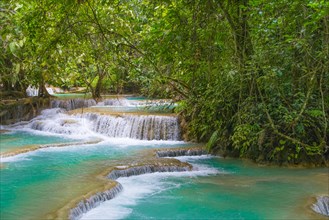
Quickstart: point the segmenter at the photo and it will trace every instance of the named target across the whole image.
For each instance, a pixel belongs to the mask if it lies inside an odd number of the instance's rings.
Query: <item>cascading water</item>
[[[122,185],[118,182],[114,187],[110,189],[103,192],[100,192],[83,201],[82,201],[74,208],[70,210],[69,219],[72,220],[76,220],[80,218],[83,214],[98,206],[101,203],[108,200],[113,199],[116,195],[122,191]]]
[[[103,101],[98,103],[97,106],[127,106],[131,105],[129,101],[126,99],[122,98],[119,98],[115,99],[106,99]]]
[[[115,180],[121,177],[127,177],[140,175],[149,173],[162,172],[178,172],[191,171],[192,167],[187,164],[180,166],[170,166],[162,165],[164,166],[148,165],[137,166],[126,168],[120,169],[116,168],[110,172],[106,177],[112,180]],[[112,199],[123,190],[122,185],[118,182],[116,182],[116,185],[111,189],[104,192],[100,192],[81,202],[74,208],[70,210],[69,219],[76,220],[80,218],[83,214],[100,205],[101,203]]]
[[[55,94],[54,93],[54,90],[51,88],[46,88],[47,92],[51,95]]]
[[[52,100],[51,103],[51,107],[54,108],[62,108],[69,111],[70,110],[72,110],[80,108],[85,108],[96,105],[96,101],[92,99],[70,99],[66,100]]]
[[[26,92],[27,96],[31,96],[29,97],[34,96],[38,96],[38,94],[39,90],[37,88],[30,86],[26,89]]]
[[[42,111],[41,115],[26,123],[16,124],[15,128],[19,129],[26,128],[58,134],[75,135],[75,137],[80,136],[102,135],[103,137],[120,138],[129,138],[141,140],[168,140],[175,141],[180,140],[180,130],[177,117],[173,116],[143,115],[121,115],[117,116],[111,115],[101,115],[93,113],[89,113],[74,115],[65,114],[65,110],[55,108]]]
[[[180,130],[178,121],[177,117],[167,116],[145,115],[126,115],[118,116],[100,115],[92,113],[88,113],[80,116],[84,117],[94,122],[93,130],[98,133],[103,134],[110,137],[119,137],[121,138],[126,137],[135,139],[148,140],[180,140]]]
[[[72,137],[77,140],[96,137],[104,141],[94,144],[75,144],[65,147],[48,147],[1,160],[0,169],[0,191],[1,195],[0,208],[0,219],[46,219],[49,213],[60,218],[81,219],[118,219],[122,218],[141,219],[168,219],[178,216],[183,219],[195,218],[244,219],[284,218],[291,219],[298,217],[304,218],[310,212],[296,213],[292,211],[302,206],[304,195],[322,195],[327,188],[323,180],[327,175],[326,170],[320,169],[293,170],[289,169],[259,167],[237,160],[205,156],[173,158],[156,158],[152,156],[169,157],[202,155],[206,152],[192,144],[173,141],[155,141],[159,140],[180,140],[179,124],[176,117],[165,115],[141,115],[137,112],[125,114],[102,110],[121,103],[106,101],[105,106],[95,110],[91,108],[83,114],[67,114],[65,110],[95,105],[94,101],[78,101],[63,100],[53,102],[53,107],[61,107],[43,111],[41,115],[28,122],[23,122],[10,126],[3,126],[2,129],[28,132],[32,135],[44,135],[44,139],[52,136],[58,138],[57,142],[62,143],[61,138]],[[313,207],[314,211],[325,215],[328,211],[328,199],[321,197]],[[128,105],[146,105],[146,103],[128,100]],[[8,137],[8,142],[15,142],[17,138],[14,131],[12,136]],[[182,163],[186,162],[192,164],[194,168],[177,163],[178,159]],[[42,143],[27,142],[24,146]],[[56,196],[49,196],[49,192],[56,192]],[[110,185],[116,180],[118,185]],[[104,176],[108,176],[109,180],[104,180]],[[109,166],[113,168],[110,173]],[[282,205],[283,200],[287,205]],[[246,193],[246,189],[252,193]],[[167,162],[173,160],[177,162]]]
[[[29,86],[26,90],[26,92],[27,96],[31,96],[30,97],[34,96],[38,96],[39,90],[39,89],[32,86]],[[48,87],[46,89],[49,94],[52,95],[54,94],[54,90],[52,88]]]
[[[37,117],[33,119],[26,124],[25,123],[16,125],[15,128],[20,129],[29,129],[41,131],[56,134],[62,134],[74,136],[74,138],[88,136],[91,132],[90,128],[91,126],[89,121],[83,119],[78,117],[67,115],[64,110],[57,108],[51,109],[43,110],[41,114]]]
[[[120,177],[126,177],[133,176],[150,173],[161,172],[179,172],[190,171],[192,167],[188,166],[166,166],[146,165],[142,165],[144,166],[129,167],[131,168],[121,169],[116,169],[110,172],[107,177],[110,179],[115,180],[119,178]]]
[[[329,196],[319,196],[318,198],[317,196],[317,201],[314,205],[313,203],[312,209],[316,212],[323,215],[328,216],[329,216]]]

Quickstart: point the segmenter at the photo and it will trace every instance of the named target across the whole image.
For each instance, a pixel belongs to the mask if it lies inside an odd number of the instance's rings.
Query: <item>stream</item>
[[[182,141],[178,117],[171,113],[172,105],[166,100],[147,100],[140,98],[119,97],[111,98],[99,104],[87,100],[73,101],[69,99],[58,100],[52,103],[53,108],[44,110],[39,116],[29,121],[1,127],[5,132],[0,133],[1,142],[0,185],[0,219],[50,219],[59,218],[82,219],[328,219],[323,215],[314,212],[312,208],[317,196],[328,195],[329,187],[328,168],[289,168],[262,166],[243,160],[207,155],[204,151],[192,149],[201,149],[202,145]],[[169,157],[159,157],[161,151]]]

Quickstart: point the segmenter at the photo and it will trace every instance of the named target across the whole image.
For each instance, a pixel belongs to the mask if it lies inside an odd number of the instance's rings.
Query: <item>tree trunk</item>
[[[52,96],[48,93],[48,92],[46,88],[43,76],[41,76],[41,81],[39,83],[39,92],[38,96],[41,97],[47,98]]]

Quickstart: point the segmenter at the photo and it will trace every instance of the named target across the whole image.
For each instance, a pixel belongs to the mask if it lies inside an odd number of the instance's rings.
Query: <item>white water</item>
[[[51,107],[54,108],[62,108],[69,111],[70,110],[72,110],[80,108],[85,108],[96,105],[96,101],[92,99],[69,99],[65,100],[52,100],[51,103]]]
[[[115,138],[128,138],[140,140],[167,140],[176,141],[180,140],[180,131],[177,117],[167,116],[143,115],[105,116],[93,113],[89,113],[74,115],[67,115],[64,110],[57,108],[45,110],[37,117],[28,122],[21,122],[4,128],[8,129],[40,131],[52,135],[64,135],[62,136],[78,139],[88,139],[97,137],[102,139]]]
[[[314,205],[313,203],[312,209],[316,212],[325,216],[329,216],[329,196],[321,196],[317,197],[317,201]]]
[[[170,100],[129,100],[123,97],[117,97],[119,98],[105,99],[104,101],[97,103],[97,105],[93,107],[104,106],[110,106],[119,107],[123,106],[130,107],[148,107],[163,106],[176,105]]]
[[[180,130],[178,121],[177,117],[167,116],[145,115],[134,115],[112,116],[104,116],[92,113],[88,113],[81,115],[82,118],[86,118],[94,123],[92,130],[98,133],[103,134],[109,137],[117,137],[121,138],[126,137],[135,139],[150,140],[180,140]]]
[[[97,106],[129,106],[134,105],[131,102],[124,98],[117,98],[115,99],[107,99],[101,102],[97,103]]]
[[[91,122],[83,118],[81,118],[71,115],[66,115],[64,110],[57,108],[52,109],[47,109],[42,111],[40,115],[33,119],[28,122],[20,122],[13,125],[7,127],[6,129],[22,130],[29,131],[39,131],[39,133],[43,133],[46,135],[61,135],[65,137],[77,139],[88,139],[97,136],[89,127],[92,127]]]
[[[40,89],[33,87],[35,86],[29,86],[26,90],[26,92],[27,96],[31,96],[30,97],[34,96],[38,96],[39,90]],[[46,89],[49,94],[52,95],[54,94],[54,90],[51,88],[47,87]]]
[[[31,96],[29,97],[34,96],[38,96],[38,92],[39,90],[34,87],[30,86],[26,89],[26,92],[27,96]]]
[[[100,147],[106,143],[116,143],[114,147],[124,147],[138,145],[142,144],[154,147],[179,143],[180,137],[179,123],[176,117],[168,116],[144,115],[127,115],[119,116],[101,115],[93,113],[89,113],[74,115],[68,115],[63,108],[55,108],[42,111],[41,115],[27,122],[22,122],[9,126],[5,126],[5,129],[16,130],[23,130],[41,133],[48,135],[59,135],[76,139],[88,140],[97,138],[101,138],[103,142],[99,144],[93,144],[89,146],[83,145],[79,145],[59,148],[53,147],[49,147],[7,158],[1,158],[1,162],[13,162],[19,160],[29,160],[38,155],[44,151],[86,151]],[[123,185],[124,191],[120,195],[118,200],[124,203],[116,203],[110,208],[114,211],[109,215],[103,213],[99,214],[106,219],[119,218],[128,214],[132,211],[125,206],[137,202],[138,198],[167,189],[180,186],[168,181],[164,181],[167,177],[184,176],[192,177],[198,175],[206,175],[212,173],[217,173],[218,171],[202,167],[201,170],[194,170],[185,175],[178,172],[166,173],[144,174],[137,177],[119,178],[119,182]],[[90,209],[91,214],[94,210],[93,207],[100,204],[105,201],[104,193],[95,196],[89,201],[97,201],[81,205],[82,209],[78,209],[78,214],[73,214],[79,217],[83,208],[84,212]],[[70,103],[68,109],[75,107],[76,103]],[[129,199],[132,203],[127,202]],[[100,215],[95,218],[99,219]]]
[[[75,208],[71,210],[69,218],[72,220],[77,219],[79,219],[83,214],[96,207],[103,202],[106,201],[113,199],[116,195],[122,191],[122,187],[121,184],[117,184],[116,186],[109,190],[102,192],[100,192],[86,199],[86,201],[81,201],[76,208]]]
[[[206,166],[202,166],[195,163],[193,164],[194,170],[187,172],[177,172],[155,173],[146,174],[135,176],[125,177],[121,177],[116,180],[123,186],[123,190],[118,196],[111,200],[102,203],[97,207],[84,214],[81,219],[87,220],[88,219],[121,219],[125,218],[129,216],[133,210],[133,207],[138,204],[139,200],[146,197],[163,192],[164,191],[180,187],[181,185],[170,180],[170,178],[179,177],[186,177],[193,178],[199,176],[203,176],[219,174],[224,172],[219,171],[216,169]],[[192,157],[184,157],[185,162]]]
[[[51,95],[55,94],[54,93],[54,90],[51,88],[46,88],[47,92]]]
[[[2,129],[14,131],[25,131],[39,135],[52,136],[57,136],[74,139],[77,142],[102,141],[98,144],[80,144],[57,147],[51,147],[41,148],[35,151],[8,157],[0,158],[2,162],[14,162],[20,160],[24,160],[28,159],[36,153],[42,151],[82,151],[90,150],[107,145],[122,148],[136,146],[141,146],[160,147],[181,144],[185,143],[179,140],[179,126],[176,117],[146,116],[126,116],[122,117],[104,116],[89,113],[76,115],[68,115],[65,110],[57,108],[43,110],[41,115],[27,122],[20,122],[13,125],[6,126],[2,126]]]

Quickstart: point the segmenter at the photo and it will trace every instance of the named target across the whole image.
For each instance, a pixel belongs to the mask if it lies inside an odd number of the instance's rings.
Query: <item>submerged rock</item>
[[[314,205],[313,203],[312,209],[316,212],[323,215],[328,216],[329,216],[329,196],[319,196],[317,197],[317,201]]]

